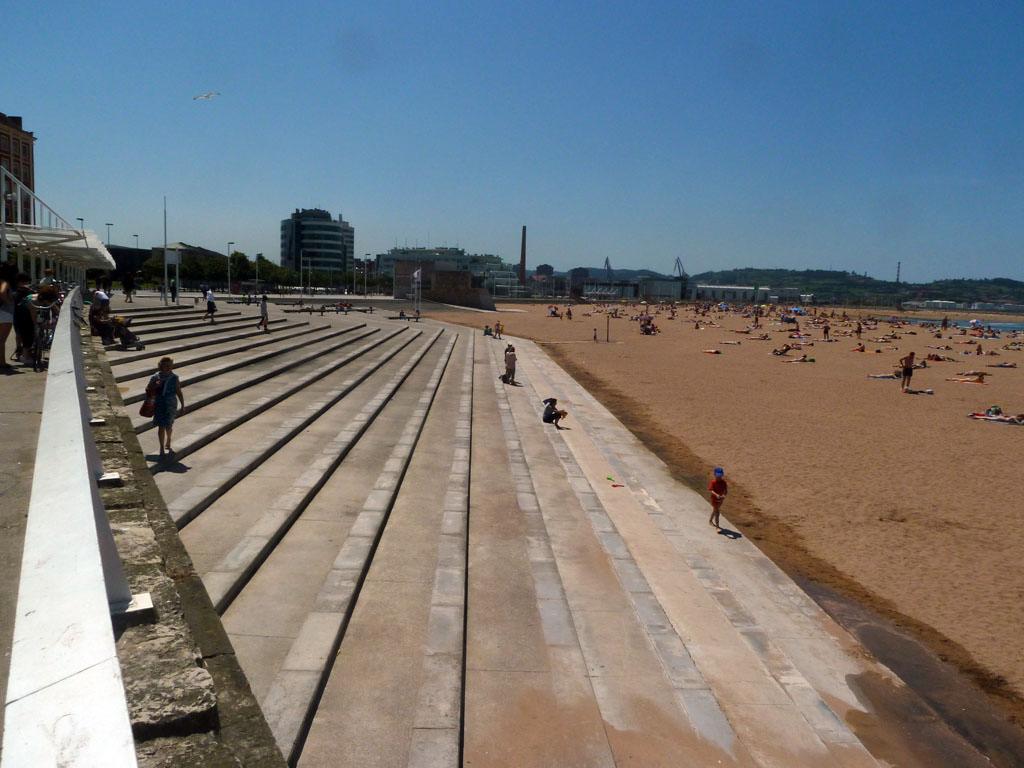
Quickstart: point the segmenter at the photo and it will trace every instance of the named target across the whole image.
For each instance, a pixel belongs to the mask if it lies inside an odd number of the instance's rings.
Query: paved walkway
[[[782,766],[983,765],[983,761],[924,707],[884,720],[867,692],[903,688],[900,681],[878,664],[748,540],[720,535],[707,525],[708,503],[683,485],[605,409],[533,344],[517,340],[519,387],[499,382],[504,344],[460,327],[390,320],[380,314],[318,317],[271,310],[273,333],[255,331],[254,307],[226,306],[241,313],[211,327],[183,309],[166,312],[146,300],[119,309],[132,316],[147,348],[107,352],[155,477],[283,752],[298,766]],[[175,456],[160,459],[155,430],[136,412],[149,374],[163,355],[174,357],[189,411],[175,423]],[[572,413],[563,432],[541,423],[542,399],[553,395]]]
[[[6,691],[24,537],[45,384],[45,373],[34,373],[31,369],[17,366],[14,373],[7,375],[0,373],[0,500],[0,625],[0,701],[6,701]],[[10,355],[14,341],[12,333],[7,349]],[[0,707],[0,731],[2,731],[4,713]]]

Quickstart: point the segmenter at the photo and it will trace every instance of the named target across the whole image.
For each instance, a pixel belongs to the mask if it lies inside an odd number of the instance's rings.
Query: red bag
[[[155,414],[156,392],[156,388],[152,379],[146,390],[146,396],[139,410],[139,415],[147,418],[151,417]]]

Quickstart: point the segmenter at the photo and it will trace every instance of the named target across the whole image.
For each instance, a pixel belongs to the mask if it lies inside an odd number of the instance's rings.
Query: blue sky
[[[169,197],[169,237],[221,250],[232,239],[242,251],[278,257],[279,221],[299,206],[341,210],[356,228],[357,252],[377,252],[396,244],[446,244],[518,258],[520,226],[529,226],[529,264],[601,265],[669,270],[678,255],[689,271],[746,266],[848,269],[892,280],[898,259],[908,281],[948,277],[1024,277],[1024,4],[907,2],[515,3],[269,3],[46,3],[4,3],[3,36],[20,60],[0,87],[0,111],[21,115],[36,135],[38,193],[71,220],[79,215],[98,233],[111,221],[114,243],[162,243],[161,196]],[[191,100],[208,89],[223,93],[212,102]]]

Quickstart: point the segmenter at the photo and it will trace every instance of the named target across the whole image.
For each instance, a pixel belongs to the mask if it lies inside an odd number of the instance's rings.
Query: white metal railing
[[[0,200],[13,202],[14,220],[6,219],[6,204],[0,214],[3,224],[11,224],[80,231],[68,222],[35,194],[35,192],[18,179],[14,174],[0,166]],[[26,221],[24,215],[24,200],[31,201],[30,212]]]
[[[98,489],[99,457],[91,435],[78,327],[83,300],[77,288],[68,295],[60,313],[51,350],[26,529],[5,710],[2,764],[5,768],[28,766],[136,766],[135,750],[110,614],[124,611],[132,599]]]

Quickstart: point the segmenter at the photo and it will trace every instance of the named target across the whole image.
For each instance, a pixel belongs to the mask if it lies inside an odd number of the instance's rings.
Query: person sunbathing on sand
[[[958,377],[948,378],[945,380],[958,383],[970,383],[985,384],[984,377],[989,374],[978,372],[970,372],[963,374],[959,374]]]
[[[789,343],[785,343],[781,348],[773,349],[772,354],[776,356],[784,356],[788,354],[793,348]]]
[[[866,349],[864,344],[863,343],[859,343],[850,351],[859,352],[866,352]]]
[[[989,414],[987,410],[985,413],[974,413],[968,414],[968,417],[976,420],[980,420],[1018,425],[1024,425],[1024,413],[1013,416],[1009,416],[1000,414]]]
[[[815,362],[815,358],[809,358],[805,353],[798,358],[791,359],[782,361],[780,362],[787,363],[811,363]]]
[[[996,364],[988,364],[987,367],[1000,368],[1016,368],[1018,363],[1012,362],[1001,362]]]
[[[708,354],[718,355],[722,354],[720,350],[714,349],[705,349],[701,352]]]

